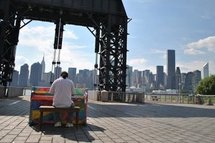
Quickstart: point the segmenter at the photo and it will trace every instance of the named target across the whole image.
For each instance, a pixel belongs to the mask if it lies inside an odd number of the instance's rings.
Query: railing
[[[107,91],[100,91],[102,92],[97,92],[97,100],[100,101],[109,101],[114,102],[112,101],[125,102],[133,102],[144,103],[144,93],[134,92],[123,92]]]
[[[0,98],[5,97],[13,97],[22,96],[23,94],[23,92],[24,88],[20,87],[12,87],[12,86],[5,88],[7,87],[1,86],[0,87]]]
[[[150,95],[145,95],[145,100],[148,102],[159,102],[170,103],[174,103],[191,104],[211,104],[215,103],[215,95],[206,95],[194,96],[196,95],[190,96],[188,95],[180,96],[176,94],[154,94]]]

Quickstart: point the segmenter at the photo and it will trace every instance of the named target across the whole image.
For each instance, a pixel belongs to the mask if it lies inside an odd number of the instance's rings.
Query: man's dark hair
[[[61,74],[61,78],[62,76],[65,80],[68,76],[68,73],[65,71],[64,70]]]

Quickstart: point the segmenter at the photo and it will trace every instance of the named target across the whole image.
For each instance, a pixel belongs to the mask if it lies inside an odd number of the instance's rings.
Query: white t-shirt
[[[71,98],[71,97],[74,93],[74,85],[73,81],[67,78],[65,79],[61,77],[55,80],[50,88],[49,92],[53,94],[54,94],[53,101],[53,106],[60,107],[70,107],[73,103],[72,99]]]

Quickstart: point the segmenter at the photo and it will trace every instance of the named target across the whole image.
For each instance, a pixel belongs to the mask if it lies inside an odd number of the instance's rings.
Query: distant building
[[[185,79],[185,83],[183,89],[184,92],[189,93],[193,93],[193,72],[188,72],[186,75]]]
[[[143,73],[144,83],[146,84],[150,84],[151,83],[151,79],[150,74],[151,76],[151,71],[149,70],[144,70]]]
[[[167,84],[167,75],[164,71],[164,86],[166,90]]]
[[[42,71],[41,80],[44,80],[45,67],[45,64],[44,55],[43,58],[41,62]]]
[[[127,66],[126,73],[126,84],[128,88],[132,86],[132,75],[133,67],[129,66]]]
[[[207,77],[209,77],[209,63],[206,63],[203,67],[203,79]]]
[[[134,70],[132,76],[132,82],[133,84],[132,85],[137,88],[140,88],[141,82],[140,83],[141,77],[141,72],[137,70]]]
[[[51,72],[47,72],[49,73],[44,73],[43,75],[43,79],[42,83],[39,84],[42,86],[50,86],[51,84],[51,77],[52,77],[55,75]]]
[[[194,93],[201,79],[201,71],[197,70],[193,72],[193,83],[192,81],[193,88]]]
[[[93,72],[93,89],[99,89],[99,75],[96,73],[98,72],[97,69],[94,69]]]
[[[42,69],[42,65],[38,62],[36,63],[35,63],[31,65],[30,80],[30,84],[33,86],[39,86],[40,81],[41,83]]]
[[[149,92],[147,91],[151,91],[150,90],[155,88],[155,77],[151,71],[149,70],[144,70],[143,73],[143,77],[142,78],[143,82],[142,82],[144,89],[144,91]]]
[[[19,74],[19,72],[15,70],[13,71],[12,82],[9,84],[12,86],[18,86]]]
[[[68,78],[71,79],[75,84],[76,80],[76,76],[77,72],[76,74],[77,69],[75,68],[71,68],[73,67],[69,68],[68,69]]]
[[[195,93],[196,88],[198,85],[201,79],[201,71],[197,70],[196,71],[190,72],[189,71],[186,75],[186,77],[185,74],[182,74],[182,86],[183,92],[190,94]],[[184,80],[184,76],[185,78],[185,82]]]
[[[167,50],[167,89],[174,89],[176,88],[175,75],[175,50]]]
[[[175,77],[176,81],[176,89],[181,89],[181,72],[179,67],[176,68],[175,76],[176,78]]]
[[[186,76],[188,74],[184,73],[181,73],[181,89],[180,90],[185,88],[185,84]]]
[[[94,70],[90,70],[89,73],[90,74],[89,77],[89,84],[87,88],[91,89],[95,89],[94,84],[97,83],[98,83],[97,71],[95,68]]]
[[[21,66],[20,69],[19,82],[19,86],[23,87],[27,87],[28,85],[28,80],[29,72],[29,68],[28,64],[25,64]]]
[[[157,72],[156,77],[156,85],[157,89],[163,89],[164,87],[164,73],[163,66],[157,66],[156,68]]]
[[[54,80],[60,77],[62,70],[62,68],[58,66],[56,68],[55,66],[54,73]]]
[[[83,69],[85,70],[79,70],[79,73],[77,75],[77,80],[76,85],[79,87],[85,88],[90,86],[91,82],[89,81],[94,78],[89,76],[91,76],[91,75],[90,71],[87,69]]]

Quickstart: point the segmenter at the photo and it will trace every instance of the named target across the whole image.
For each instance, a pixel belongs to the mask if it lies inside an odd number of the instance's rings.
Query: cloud
[[[184,52],[185,54],[194,55],[204,54],[208,51],[209,52],[215,52],[215,36],[210,36],[212,37],[206,37],[208,38],[201,39],[198,41],[187,44],[185,49]]]
[[[27,47],[36,49],[40,51],[50,51],[51,48],[49,47],[53,47],[54,39],[54,26],[37,26],[29,27],[31,26],[27,26],[22,29],[21,30],[19,39],[20,39],[19,47],[20,46]]]
[[[78,40],[78,36],[72,31],[70,30],[66,30],[64,33],[64,39],[73,40]]]
[[[19,39],[20,39],[18,46],[18,48],[16,58],[16,69],[19,70],[20,66],[24,64],[24,63],[28,63],[30,71],[30,65],[36,62],[41,62],[42,60],[43,55],[45,55],[46,71],[47,72],[51,71],[52,63],[54,56],[54,51],[53,47],[54,39],[55,26],[54,25],[42,26],[36,25],[38,26],[30,26],[28,25],[21,30]],[[76,67],[80,69],[86,68],[93,69],[93,63],[95,62],[90,60],[94,60],[94,57],[93,57],[89,57],[94,55],[92,53],[90,56],[88,52],[83,52],[84,50],[83,49],[89,47],[83,43],[79,44],[74,44],[73,40],[77,40],[79,39],[77,35],[70,29],[68,31],[68,29],[64,32],[63,43],[63,47],[60,52],[60,56],[61,66],[64,70],[67,70],[69,66],[70,67]],[[55,61],[57,61],[58,55],[58,49],[56,52],[56,56]]]
[[[138,59],[132,59],[128,61],[128,64],[131,65],[142,65],[146,64],[147,60],[143,59],[145,58],[142,58]]]
[[[155,0],[132,0],[134,1],[141,4],[145,4],[153,2]]]
[[[200,17],[205,20],[209,20],[213,19],[213,16],[211,15],[204,14],[206,15],[201,15]]]
[[[210,60],[208,61],[202,61],[198,60],[200,61],[195,61],[187,62],[189,61],[183,62],[177,62],[177,66],[180,67],[181,71],[181,72],[186,73],[188,72],[192,72],[196,70],[200,70],[202,72],[204,64],[208,62],[209,62],[209,73],[214,75],[215,73],[215,61]]]
[[[181,72],[185,73],[190,72],[197,70],[200,70],[201,72],[203,65],[207,62],[203,61],[190,61],[192,62],[187,61],[185,62],[177,62],[177,66],[180,67],[181,71]]]
[[[128,65],[133,67],[133,69],[138,69],[139,71],[148,69],[154,73],[155,73],[155,66],[151,66],[151,64],[149,67],[148,62],[147,60],[143,58],[138,58],[140,59],[137,58],[135,59],[131,59],[127,61],[127,63]]]
[[[26,57],[22,56],[16,56],[16,60],[15,69],[19,71],[21,70],[19,69],[20,67],[21,66],[25,64],[25,63],[29,63],[30,62]]]
[[[157,49],[153,49],[151,50],[155,53],[162,54],[166,54],[166,51],[164,50]]]
[[[88,53],[84,53],[83,50],[77,51],[71,50],[74,49],[72,45],[64,45],[62,51],[61,49],[60,58],[61,66],[63,70],[67,71],[68,69],[68,67],[76,67],[78,69],[83,69],[83,67],[87,69],[92,69],[94,68],[93,63],[94,62],[90,60],[95,58],[93,58],[88,56]],[[53,51],[52,54],[45,56],[46,67],[46,71],[51,71],[52,64],[51,64],[53,60]],[[56,53],[56,57],[55,61],[58,61],[57,57],[58,53],[58,50]]]
[[[25,46],[38,49],[40,51],[47,51],[51,52],[52,48],[53,49],[55,27],[54,25],[52,26],[32,26],[34,27],[27,26],[22,29],[20,35],[20,39],[22,39],[20,43],[18,44],[21,46]],[[79,39],[78,38],[78,37],[74,32],[70,30],[66,30],[63,37],[64,41],[67,41],[67,43],[70,41]],[[76,46],[76,48],[79,47],[79,48],[82,46]]]

